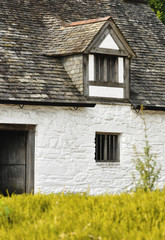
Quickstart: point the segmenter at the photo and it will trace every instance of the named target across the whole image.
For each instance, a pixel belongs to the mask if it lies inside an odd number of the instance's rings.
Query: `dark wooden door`
[[[6,191],[7,189],[10,194],[13,193],[17,193],[17,194],[26,192],[26,132],[24,131],[1,130],[0,133],[0,192],[5,195],[6,195]]]

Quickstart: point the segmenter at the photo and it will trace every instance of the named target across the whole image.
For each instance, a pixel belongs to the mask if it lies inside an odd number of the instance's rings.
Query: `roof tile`
[[[88,31],[85,32],[82,25],[69,26],[73,30],[71,36],[68,32],[68,26],[61,30],[64,22],[70,25],[72,22],[85,21],[91,19],[97,19],[111,16],[137,56],[131,62],[131,101],[136,105],[160,106],[165,107],[165,27],[157,18],[150,8],[145,4],[132,1],[114,0],[83,0],[79,1],[73,0],[26,0],[22,1],[18,0],[3,0],[1,4],[0,13],[0,101],[5,100],[18,101],[41,102],[55,103],[56,102],[68,103],[73,102],[86,102],[86,99],[80,93],[66,72],[60,61],[56,58],[45,56],[42,53],[55,45],[60,52],[72,48],[76,53],[76,42],[82,41],[82,51],[85,44],[87,44],[105,22],[91,22],[88,27]],[[59,36],[70,45],[64,49],[59,40]],[[82,39],[82,31],[85,35]]]

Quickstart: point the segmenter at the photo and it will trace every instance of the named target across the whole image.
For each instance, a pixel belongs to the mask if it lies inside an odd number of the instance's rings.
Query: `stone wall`
[[[38,106],[24,106],[22,110],[18,105],[0,105],[0,123],[21,124],[36,124],[35,143],[35,192],[39,191],[46,193],[66,191],[77,192],[86,191],[89,187],[91,194],[98,194],[107,192],[112,193],[117,193],[125,190],[126,187],[130,185],[131,179],[131,173],[133,170],[132,159],[135,155],[133,149],[134,143],[139,151],[143,150],[144,140],[144,127],[141,113],[137,113],[132,109],[130,105],[98,105],[94,108],[79,108],[75,112],[74,108]],[[147,133],[152,151],[156,153],[158,162],[161,163],[162,169],[159,185],[161,188],[165,182],[165,112],[147,111],[144,115],[147,127]],[[120,133],[120,163],[96,163],[94,158],[95,154],[95,131],[100,132],[112,132]]]
[[[73,55],[75,56],[71,56],[63,57],[62,60],[63,65],[67,72],[70,77],[75,84],[79,91],[83,94],[83,55]]]

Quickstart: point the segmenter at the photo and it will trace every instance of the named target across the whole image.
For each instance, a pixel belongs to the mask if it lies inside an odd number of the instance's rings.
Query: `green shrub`
[[[136,146],[134,146],[134,151],[136,155],[136,156],[133,160],[133,162],[135,166],[136,174],[134,172],[132,175],[133,180],[132,185],[133,185],[132,190],[136,191],[137,189],[141,189],[145,191],[151,190],[155,189],[160,174],[161,168],[157,163],[157,161],[156,154],[151,153],[151,147],[149,144],[147,134],[146,122],[142,111],[142,119],[144,124],[145,140],[145,144],[143,154],[138,154],[137,149],[136,151]],[[141,106],[141,110],[143,110],[143,106]]]
[[[10,197],[0,197],[0,239],[5,240],[26,240],[69,239],[86,240],[90,239],[107,240],[116,240],[120,239],[127,240],[131,239],[135,240],[144,239],[154,240],[165,239],[165,188],[164,190],[149,192],[139,191],[129,194],[125,193],[118,195],[111,195],[89,196],[86,194],[57,194],[43,195],[39,194],[33,195],[13,195]]]
[[[140,155],[137,153],[136,148],[135,146],[134,149],[134,150],[136,154],[136,157],[133,161],[135,165],[135,168],[138,173],[138,175],[134,173],[132,174],[133,180],[133,190],[142,189],[146,191],[155,189],[160,173],[161,168],[158,165],[157,167],[157,162],[156,155],[151,153],[150,148],[151,150],[151,146],[149,145],[147,140],[146,139],[144,149],[144,153]]]

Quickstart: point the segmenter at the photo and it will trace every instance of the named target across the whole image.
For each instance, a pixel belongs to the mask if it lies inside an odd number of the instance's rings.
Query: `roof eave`
[[[96,104],[92,102],[82,102],[84,101],[80,102],[52,102],[42,101],[44,102],[40,101],[33,101],[17,100],[0,100],[0,104],[11,104],[24,105],[22,106],[26,105],[30,105],[35,106],[33,105],[40,106],[38,105],[43,106],[51,106],[68,107],[95,107]]]
[[[165,106],[149,105],[151,106],[147,105],[143,105],[143,106],[138,104],[136,105],[132,103],[132,105],[135,110],[139,110],[140,112],[141,109],[146,110],[161,111],[165,111]]]

